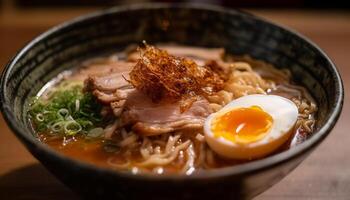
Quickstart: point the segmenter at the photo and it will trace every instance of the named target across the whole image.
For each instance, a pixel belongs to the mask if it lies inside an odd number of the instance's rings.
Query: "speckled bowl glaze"
[[[5,68],[1,80],[1,110],[9,126],[31,153],[50,171],[59,179],[73,190],[85,197],[103,199],[112,197],[118,199],[249,199],[264,191],[279,181],[305,159],[330,132],[338,119],[342,108],[343,94],[342,82],[335,66],[325,54],[314,44],[299,34],[243,12],[205,5],[167,4],[144,4],[122,7],[117,7],[78,18],[53,28],[33,40],[14,57]],[[223,47],[231,54],[248,54],[255,58],[264,60],[282,68],[290,69],[296,82],[308,88],[319,104],[318,119],[315,132],[308,140],[294,148],[261,160],[227,168],[201,172],[190,176],[180,175],[172,175],[156,176],[143,174],[137,175],[100,168],[68,158],[52,150],[37,140],[29,124],[26,111],[29,100],[50,80],[63,70],[68,69],[85,59],[96,55],[120,50],[130,43],[138,43],[145,39],[150,44],[162,42],[172,42],[189,45],[211,47]]]

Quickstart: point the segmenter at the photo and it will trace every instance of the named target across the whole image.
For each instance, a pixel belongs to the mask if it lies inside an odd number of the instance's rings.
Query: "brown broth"
[[[66,139],[58,138],[53,138],[44,133],[39,135],[40,140],[59,152],[69,157],[90,163],[102,167],[106,167],[109,165],[105,162],[109,157],[111,155],[104,151],[102,147],[102,140],[92,140],[88,141],[83,138],[79,137],[75,138],[74,137]]]
[[[121,163],[125,162],[124,153],[120,151],[112,152],[107,152],[104,148],[105,143],[109,141],[101,139],[96,139],[92,140],[81,137],[59,138],[49,136],[45,133],[41,133],[39,136],[40,141],[48,145],[52,148],[61,153],[71,158],[75,159],[99,166],[100,167],[114,169],[119,169],[108,162],[109,159],[116,163]],[[240,160],[231,160],[225,159],[221,157],[214,153],[215,165],[208,165],[204,167],[203,166],[196,168],[196,170],[205,169],[220,168],[245,163],[252,160],[238,161]],[[185,161],[178,159],[168,165],[161,167],[162,173],[178,173],[181,169]],[[136,163],[141,161],[141,157],[138,152],[138,148],[131,151],[130,159]],[[154,168],[148,167],[150,168],[135,168],[132,173],[147,172],[154,172]],[[199,149],[196,148],[194,152],[199,153]],[[198,145],[194,146],[198,147]]]

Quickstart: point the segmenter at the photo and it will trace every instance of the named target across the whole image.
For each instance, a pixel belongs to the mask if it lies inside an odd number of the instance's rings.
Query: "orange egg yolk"
[[[264,111],[258,106],[254,106],[246,108],[240,108],[234,109],[218,117],[214,118],[214,119],[211,125],[211,130],[214,134],[215,137],[222,137],[230,141],[237,143],[251,143],[259,140],[265,137],[270,129],[273,123],[273,118],[269,114]]]

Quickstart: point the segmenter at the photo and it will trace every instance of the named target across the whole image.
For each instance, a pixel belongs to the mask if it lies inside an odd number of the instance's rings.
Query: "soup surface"
[[[223,48],[204,48],[170,45],[159,45],[155,47],[145,44],[142,48],[129,47],[124,51],[109,56],[90,59],[73,69],[62,73],[45,87],[32,102],[28,112],[34,129],[38,134],[39,140],[67,156],[103,167],[139,173],[180,173],[189,175],[198,171],[235,165],[266,157],[288,149],[304,141],[313,131],[317,105],[305,88],[293,83],[290,72],[284,69],[280,70],[265,62],[253,59],[248,56],[235,56],[226,54]],[[249,97],[252,106],[247,106],[241,97]],[[281,123],[290,120],[290,125]],[[295,114],[286,115],[295,110]],[[206,130],[203,124],[209,124]]]

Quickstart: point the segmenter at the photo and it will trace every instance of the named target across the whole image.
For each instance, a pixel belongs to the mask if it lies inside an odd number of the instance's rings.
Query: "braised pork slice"
[[[97,89],[97,90],[109,93],[113,92],[120,88],[126,87],[126,86],[130,85],[127,80],[129,78],[129,74],[135,64],[136,63],[129,62],[125,62],[119,61],[121,62],[114,63],[114,65],[110,65],[109,67],[103,68],[99,68],[102,70],[97,71],[94,73],[90,73],[85,81],[85,89],[88,91],[93,91]]]
[[[129,78],[129,74],[135,64],[136,63],[122,61],[118,61],[109,66],[101,65],[103,66],[89,67],[89,72],[90,72],[85,80],[85,85],[84,90],[87,91],[92,92],[94,96],[96,96],[98,100],[105,104],[109,104],[112,102],[127,98],[125,92],[133,88],[127,80]]]
[[[192,104],[185,112],[181,112],[179,102],[168,102],[156,103],[152,102],[150,98],[137,90],[128,93],[127,98],[124,103],[124,109],[121,115],[121,125],[132,125],[133,130],[144,135],[156,135],[177,130],[188,129],[196,129],[202,127],[205,119],[212,111],[207,100],[201,99],[194,102]]]
[[[192,129],[197,129],[202,127],[205,119],[212,111],[207,100],[201,99],[194,101],[190,107],[186,111],[182,112],[181,111],[179,102],[167,102],[155,103],[146,95],[135,89],[129,89],[121,88],[109,94],[104,91],[94,90],[93,93],[99,100],[105,104],[109,104],[115,116],[120,118],[120,126],[131,126],[134,131],[146,136],[157,135],[177,130]]]
[[[202,127],[206,117],[213,112],[204,96],[215,92],[222,87],[223,80],[212,69],[206,66],[201,66],[197,64],[191,59],[171,55],[169,52],[179,56],[194,57],[204,61],[208,59],[213,60],[220,60],[224,52],[222,49],[205,49],[185,47],[163,47],[170,52],[146,45],[143,49],[139,49],[138,56],[131,62],[129,57],[129,61],[122,63],[113,70],[108,73],[90,75],[85,81],[85,90],[91,92],[102,103],[109,107],[112,112],[119,120],[119,126],[125,126],[130,127],[137,133],[148,136],[186,129],[197,129]]]
[[[121,118],[121,126],[131,126],[134,131],[144,135],[156,135],[177,130],[190,129],[196,129],[202,127],[205,119],[212,111],[207,100],[201,99],[193,102],[191,106],[184,112],[181,112],[179,102],[155,103],[146,95],[135,89],[122,77],[123,73],[116,72],[102,76],[98,76],[90,75],[85,83],[85,90],[91,91],[94,96],[102,103],[106,105],[109,105],[115,116]]]

